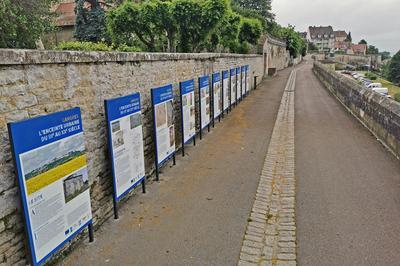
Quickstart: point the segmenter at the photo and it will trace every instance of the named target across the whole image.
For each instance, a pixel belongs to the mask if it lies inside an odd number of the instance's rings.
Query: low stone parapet
[[[335,72],[319,62],[315,62],[313,70],[315,74],[328,90],[335,95],[340,102],[380,140],[396,157],[400,158],[400,103],[379,94],[371,90],[365,88],[356,82]]]

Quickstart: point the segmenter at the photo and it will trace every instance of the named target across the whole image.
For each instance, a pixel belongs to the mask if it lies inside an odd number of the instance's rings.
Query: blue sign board
[[[181,106],[181,118],[182,124],[181,128],[182,132],[182,151],[184,155],[184,144],[190,141],[194,137],[196,133],[195,124],[195,105],[194,84],[194,79],[180,82]]]
[[[241,80],[241,69],[242,68],[238,67],[236,69],[236,78],[237,94],[237,100],[239,100],[240,99],[242,95]]]
[[[213,96],[213,115],[214,119],[217,118],[218,118],[222,111],[221,90],[221,76],[219,72],[218,73],[214,73],[212,76],[212,80]]]
[[[175,133],[174,118],[173,95],[173,88],[171,84],[165,86],[154,88],[151,91],[153,108],[154,120],[155,147],[156,149],[156,167],[158,170],[158,167],[172,157],[175,153]]]
[[[222,100],[223,108],[222,106],[223,111],[227,110],[229,106],[229,71],[227,70],[223,71],[222,72],[222,88],[223,102]]]
[[[105,101],[106,118],[108,127],[108,136],[109,152],[112,164],[113,183],[114,191],[114,202],[118,202],[123,197],[144,180],[145,174],[142,125],[141,120],[141,113],[140,94],[137,93],[127,96],[106,100]]]
[[[201,130],[208,126],[210,122],[210,92],[210,83],[209,76],[203,76],[199,78],[199,105],[200,117],[199,115],[200,120],[200,124]]]
[[[53,254],[87,226],[92,224],[92,219],[89,188],[89,179],[87,169],[87,159],[82,126],[81,113],[79,107],[69,110],[8,124],[9,132],[18,179],[31,255],[33,265],[41,265]]]

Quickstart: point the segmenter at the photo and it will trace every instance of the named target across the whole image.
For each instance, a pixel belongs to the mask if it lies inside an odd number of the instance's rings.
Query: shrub
[[[396,93],[394,96],[394,100],[398,102],[400,102],[400,93]]]
[[[112,51],[112,48],[106,44],[105,43],[101,43],[85,42],[72,41],[70,42],[63,42],[59,44],[59,45],[54,48],[57,50],[63,50],[82,51]]]
[[[368,73],[365,73],[365,76],[371,80],[376,80],[377,79],[377,75],[374,74],[370,72],[366,72]]]
[[[82,42],[74,41],[72,42],[63,42],[59,44],[59,45],[55,47],[56,50],[60,50],[81,51],[109,51],[130,52],[140,52],[141,50],[140,48],[128,46],[124,44],[119,46],[110,45],[112,46],[110,46],[104,43]]]

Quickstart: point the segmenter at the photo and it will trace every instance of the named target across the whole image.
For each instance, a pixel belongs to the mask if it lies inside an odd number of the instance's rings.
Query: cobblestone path
[[[295,186],[294,129],[294,100],[295,92],[296,70],[292,70],[285,89],[282,99],[266,157],[260,179],[255,200],[248,222],[247,228],[245,234],[238,264],[239,266],[250,265],[296,265],[296,233],[295,210]]]

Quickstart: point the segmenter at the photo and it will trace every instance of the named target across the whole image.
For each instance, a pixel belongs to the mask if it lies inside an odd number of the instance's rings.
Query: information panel
[[[236,69],[234,68],[230,70],[230,90],[231,88],[230,100],[231,104],[234,104],[236,101],[236,93],[237,95],[236,86]]]
[[[245,77],[246,71],[245,72],[246,67],[244,66],[242,66],[241,69],[241,82],[242,80],[241,85],[242,83],[241,87],[242,97],[245,96],[246,92],[246,81]]]
[[[162,164],[172,156],[175,152],[175,132],[174,121],[173,98],[173,88],[172,84],[157,88],[151,89],[154,115],[155,138],[156,144],[156,161],[158,165]]]
[[[112,162],[112,167],[114,187],[114,196],[116,201],[118,201],[141,182],[145,176],[144,154],[143,145],[143,134],[141,116],[140,93],[130,95],[105,101],[105,105],[108,127],[109,147],[110,155]]]
[[[246,65],[246,91],[249,92],[250,90],[250,82],[249,84],[250,76],[249,78],[250,71],[249,73],[250,69],[249,65]]]
[[[220,73],[215,73],[212,75],[213,87],[213,113],[214,119],[219,117],[219,116],[221,113],[221,107],[222,103],[221,94],[221,82]]]
[[[210,122],[210,91],[209,76],[204,76],[199,78],[199,84],[200,102],[199,100],[200,107],[200,111],[201,129],[204,129]]]
[[[222,75],[223,93],[223,111],[226,111],[229,107],[229,75],[228,71],[222,71]]]
[[[195,110],[194,87],[194,80],[189,80],[180,83],[181,103],[182,120],[183,138],[183,143],[185,144],[189,141],[194,137],[196,133],[195,126]]]
[[[84,141],[80,108],[75,108],[69,110],[9,124],[9,131],[17,172],[30,248],[34,265],[40,265],[50,256],[59,249],[68,241],[85,227],[92,223],[92,219],[87,166],[87,156]]]
[[[241,89],[241,69],[242,68],[238,67],[236,69],[236,82],[237,92],[236,97],[237,95],[237,100],[241,99],[242,94]]]

